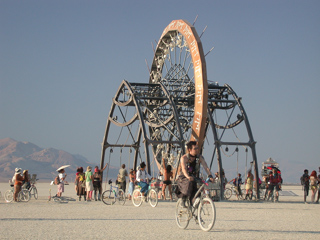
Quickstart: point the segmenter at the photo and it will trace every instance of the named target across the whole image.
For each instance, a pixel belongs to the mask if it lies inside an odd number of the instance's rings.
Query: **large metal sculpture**
[[[128,149],[130,153],[134,151],[134,156],[129,155],[129,166],[135,168],[142,161],[146,162],[149,174],[151,170],[151,164],[156,161],[161,162],[162,158],[168,159],[168,163],[177,169],[181,155],[185,153],[185,142],[192,140],[197,140],[200,147],[204,148],[204,140],[212,138],[208,143],[212,155],[210,168],[216,158],[221,180],[223,176],[222,159],[220,150],[223,145],[249,146],[251,148],[255,169],[255,176],[258,177],[257,164],[255,145],[248,120],[240,99],[229,85],[221,86],[214,84],[208,84],[207,77],[205,57],[200,39],[193,25],[184,20],[173,20],[164,30],[158,42],[150,71],[149,83],[134,83],[123,80],[112,102],[111,109],[108,116],[105,133],[102,145],[101,167],[104,165],[106,150],[110,148],[110,154],[115,148]],[[226,131],[237,127],[244,121],[249,140],[245,142],[233,141],[224,141],[224,135]],[[219,110],[232,111],[224,123],[220,124],[217,120],[217,115]],[[236,119],[232,119],[233,113],[238,111]],[[221,196],[223,199],[223,187],[221,183]],[[220,129],[223,133],[219,134]]]

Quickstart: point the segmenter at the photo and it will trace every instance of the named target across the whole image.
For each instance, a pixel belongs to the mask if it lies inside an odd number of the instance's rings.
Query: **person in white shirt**
[[[143,161],[140,165],[140,169],[138,170],[136,175],[136,179],[138,183],[138,184],[141,188],[140,192],[141,192],[144,197],[145,195],[145,194],[148,190],[149,186],[148,181],[148,179],[152,177],[149,175],[145,169],[146,167],[146,165]]]

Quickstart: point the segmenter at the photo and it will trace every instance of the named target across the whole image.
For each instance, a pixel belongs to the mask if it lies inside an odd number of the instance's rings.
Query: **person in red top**
[[[273,169],[272,171],[272,175],[270,175],[269,182],[271,184],[268,184],[269,186],[268,200],[269,200],[271,192],[276,188],[276,201],[278,201],[279,195],[278,191],[280,190],[281,178],[280,173],[279,175],[276,169]]]

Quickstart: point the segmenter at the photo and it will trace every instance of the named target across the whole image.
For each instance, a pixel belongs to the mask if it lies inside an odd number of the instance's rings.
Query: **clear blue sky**
[[[80,0],[46,1],[22,1],[0,0],[0,138],[10,137],[19,141],[28,141],[44,148],[51,147],[82,155],[92,162],[100,162],[101,147],[106,123],[111,104],[111,100],[123,79],[134,82],[148,82],[148,74],[145,59],[151,64],[153,53],[151,42],[158,41],[163,29],[174,19],[185,19],[192,23],[197,15],[199,16],[195,26],[199,35],[207,24],[208,27],[202,39],[205,54],[214,46],[214,50],[206,57],[208,74],[208,79],[219,82],[221,86],[227,82],[243,99],[257,145],[258,162],[262,162],[271,156],[279,162],[284,161],[301,164],[310,169],[316,169],[320,164],[319,155],[320,129],[319,125],[320,113],[320,63],[320,1],[277,0],[273,1],[137,1],[84,1]]]

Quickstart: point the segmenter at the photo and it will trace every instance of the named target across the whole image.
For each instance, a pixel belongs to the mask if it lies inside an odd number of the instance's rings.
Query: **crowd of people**
[[[184,202],[188,198],[191,200],[197,189],[195,179],[199,174],[201,164],[212,182],[220,182],[224,187],[228,183],[232,183],[235,187],[237,198],[243,195],[245,200],[252,200],[253,192],[253,188],[255,180],[250,169],[248,172],[244,183],[239,172],[235,178],[228,182],[223,173],[222,182],[217,171],[214,178],[203,157],[198,152],[197,142],[192,141],[187,144],[187,153],[181,157],[181,166],[178,172],[176,181],[177,187],[175,192],[177,196],[183,198]],[[97,165],[92,172],[92,166],[87,167],[85,173],[83,167],[78,167],[74,183],[76,193],[80,202],[83,196],[83,201],[101,201],[102,187],[102,172],[107,168],[107,163],[101,170]],[[143,161],[136,170],[131,168],[128,175],[125,164],[122,164],[117,177],[117,183],[119,188],[125,192],[130,200],[136,185],[139,186],[143,197],[145,197],[149,188],[149,180],[151,177],[146,170],[146,165]],[[306,168],[300,179],[304,194],[304,202],[307,203],[307,197],[311,189],[311,203],[319,203],[320,195],[320,166],[319,168],[319,176],[314,169],[309,176],[309,172]],[[262,200],[269,200],[274,191],[275,193],[275,201],[278,201],[282,182],[281,173],[278,168],[272,168],[268,176],[264,176],[263,180],[265,184],[265,193]],[[165,164],[165,159],[162,159],[162,165],[158,164],[159,170],[162,176],[162,182],[161,193],[164,200],[166,200],[166,196],[165,192],[167,187],[171,201],[173,200],[172,193],[172,185],[174,174],[171,164]],[[21,190],[23,183],[25,188],[30,188],[30,183],[28,169],[22,172],[22,168],[16,168],[12,181],[14,188],[14,201],[18,201],[18,195]],[[65,181],[67,176],[64,168],[57,171],[58,175],[55,180],[57,187],[57,192],[56,197],[61,197],[64,190]],[[241,185],[245,183],[245,196],[242,192]],[[129,185],[128,192],[126,192],[127,176],[129,179]],[[260,186],[261,181],[258,178]]]

